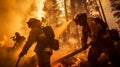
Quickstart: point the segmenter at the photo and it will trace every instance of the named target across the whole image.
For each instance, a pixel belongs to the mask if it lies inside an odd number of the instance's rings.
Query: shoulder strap
[[[106,23],[100,18],[98,17],[93,19],[100,24],[104,29],[107,29],[108,26],[107,23]]]

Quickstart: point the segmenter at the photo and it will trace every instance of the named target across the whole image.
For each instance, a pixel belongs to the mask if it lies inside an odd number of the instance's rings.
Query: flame
[[[38,19],[41,19],[44,15],[44,13],[42,9],[43,9],[44,5],[44,2],[43,4],[44,0],[36,0],[35,3],[35,5],[37,10],[34,12],[32,16]],[[36,43],[34,43],[30,48],[27,54],[24,58],[24,60],[26,60],[31,57],[35,55],[34,49],[36,45]]]
[[[62,33],[66,30],[67,26],[71,23],[69,22],[72,22],[72,19],[67,22],[64,22],[61,26],[55,29],[55,39],[58,39]]]
[[[0,41],[0,47],[3,47],[8,39],[8,38],[5,34],[2,41]]]
[[[44,11],[42,10],[44,6],[43,2],[45,1],[43,0],[40,0],[36,1],[37,12],[36,10],[35,15],[38,19],[42,19],[40,18],[44,16]]]

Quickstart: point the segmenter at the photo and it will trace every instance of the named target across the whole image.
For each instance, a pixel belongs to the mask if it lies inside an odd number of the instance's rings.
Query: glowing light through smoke
[[[3,47],[6,42],[8,38],[5,34],[2,41],[0,41],[0,47]]]
[[[59,27],[55,29],[55,35],[57,36],[55,36],[57,40],[59,38],[61,34],[65,31],[67,27],[72,21],[72,19],[67,22],[63,22],[65,23],[63,24]]]
[[[37,0],[36,3],[37,11],[35,13],[36,18],[41,19],[41,17],[45,16],[44,15],[44,13],[42,9],[43,9],[44,5],[43,1],[44,3],[44,0]]]

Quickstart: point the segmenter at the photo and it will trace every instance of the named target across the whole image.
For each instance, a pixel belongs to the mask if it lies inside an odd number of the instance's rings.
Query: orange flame
[[[64,22],[61,26],[56,29],[55,30],[55,38],[58,39],[62,33],[66,30],[67,26],[72,22],[72,19],[67,22]]]
[[[0,47],[3,47],[5,44],[8,38],[5,34],[2,41],[0,41]]]

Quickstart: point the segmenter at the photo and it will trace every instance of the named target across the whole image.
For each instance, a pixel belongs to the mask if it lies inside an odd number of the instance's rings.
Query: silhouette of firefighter
[[[119,31],[116,29],[113,29],[109,30],[112,40],[113,38],[114,44],[119,53],[119,57],[120,55],[120,40]]]
[[[119,46],[120,42],[120,40],[119,31],[116,29],[112,29],[110,30],[109,30],[111,37],[116,43],[116,44],[114,45]]]
[[[20,35],[20,33],[19,32],[15,32],[15,36],[9,38],[12,38],[13,42],[14,40],[15,42],[12,48],[14,49],[17,48],[21,47],[23,42],[25,41],[25,37]]]
[[[90,37],[91,39],[90,43],[91,47],[88,53],[88,62],[89,62],[91,67],[101,67],[98,61],[98,59],[103,52],[108,56],[114,66],[115,67],[120,67],[120,59],[116,50],[113,43],[114,43],[111,37],[110,36],[109,32],[107,32],[108,30],[108,25],[106,23],[105,24],[103,20],[98,17],[96,18],[87,17],[86,13],[80,13],[82,14],[78,14],[74,19],[75,22],[77,26],[78,25],[82,26],[82,36],[81,41],[82,47],[83,49],[87,49],[88,45],[87,41],[88,42],[87,38]]]
[[[27,41],[22,50],[20,54],[19,53],[19,57],[23,57],[27,52],[30,47],[31,47],[34,42],[37,42],[37,44],[34,51],[35,51],[36,54],[38,59],[38,63],[39,67],[51,67],[50,62],[50,58],[52,54],[52,49],[53,49],[51,44],[55,43],[56,44],[57,43],[58,45],[58,41],[54,39],[54,35],[55,36],[53,31],[51,27],[49,25],[48,28],[52,31],[46,30],[46,31],[50,31],[48,32],[47,33],[49,33],[47,36],[46,33],[45,31],[44,31],[42,25],[41,27],[41,23],[40,20],[39,20],[35,18],[30,18],[30,19],[27,23],[29,28],[31,28],[31,30],[28,37]]]

